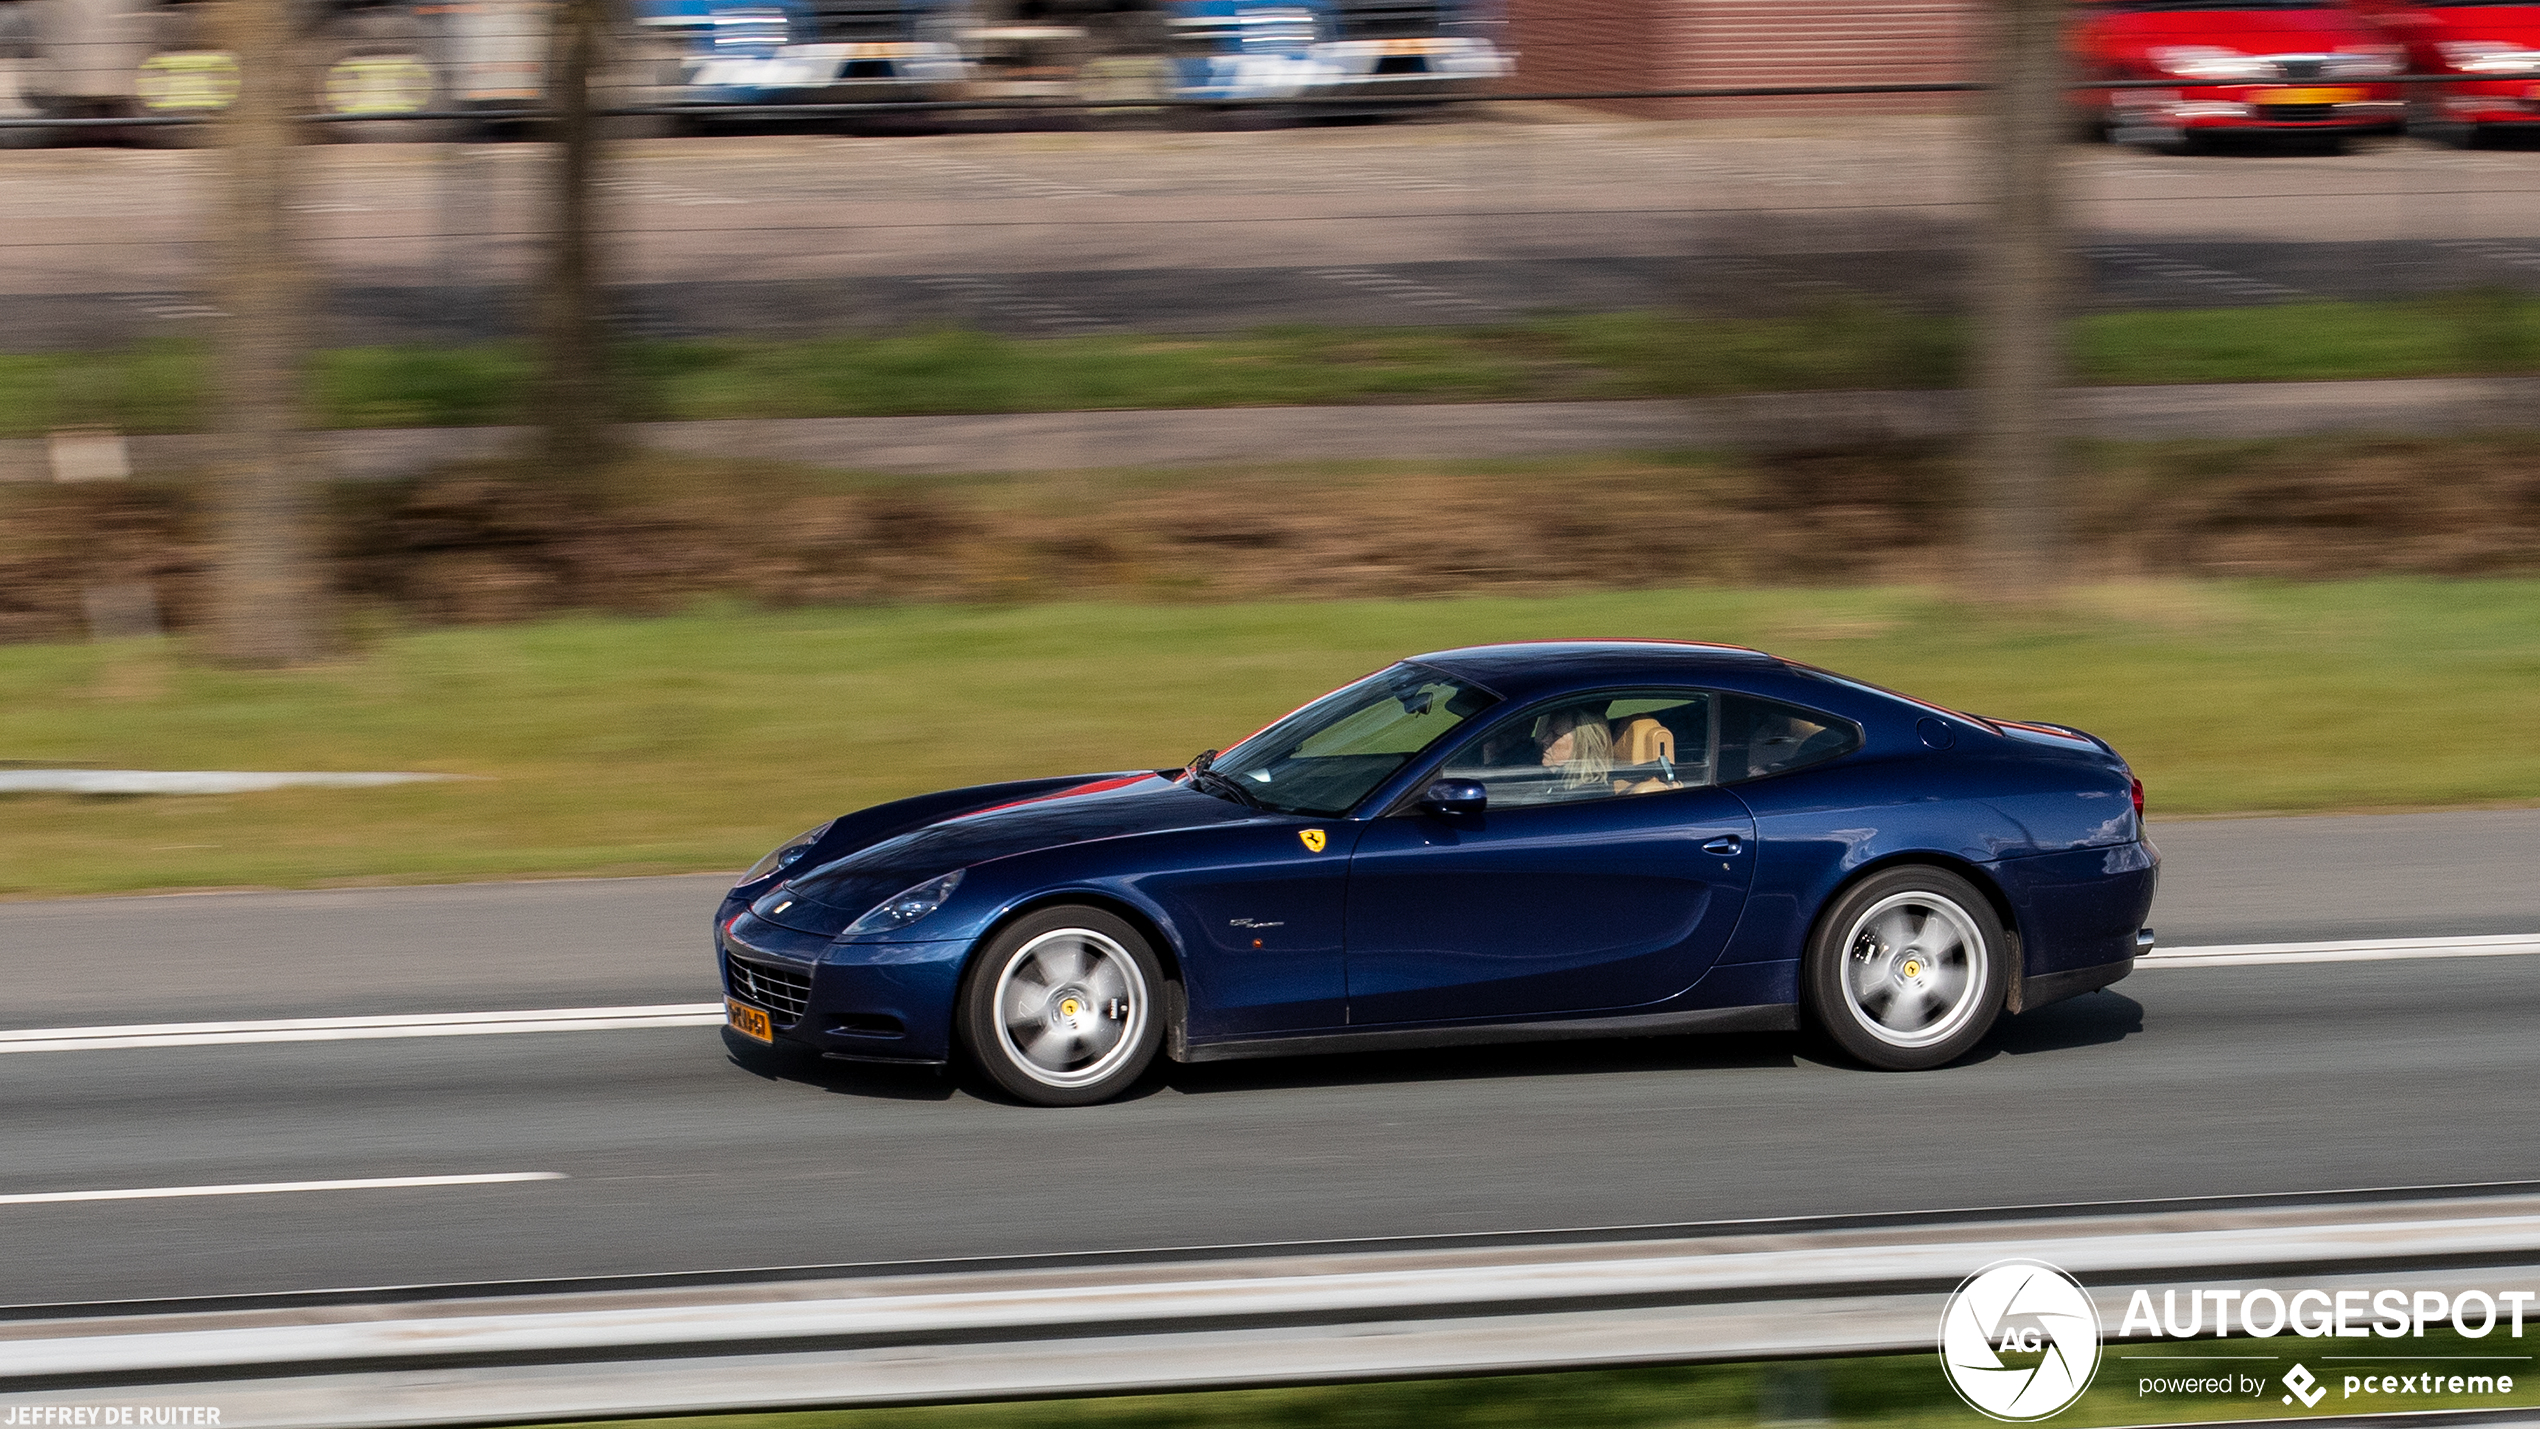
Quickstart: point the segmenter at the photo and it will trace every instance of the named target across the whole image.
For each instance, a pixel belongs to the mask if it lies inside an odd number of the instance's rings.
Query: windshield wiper
[[[1268,806],[1234,778],[1209,768],[1195,768],[1192,777],[1194,786],[1213,794],[1220,794],[1253,809],[1266,811]]]

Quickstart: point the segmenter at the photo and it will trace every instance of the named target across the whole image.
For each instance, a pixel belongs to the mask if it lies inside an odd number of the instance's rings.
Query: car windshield
[[[1383,671],[1315,701],[1237,745],[1213,762],[1212,771],[1231,777],[1256,804],[1284,812],[1324,815],[1345,814],[1414,758],[1498,700],[1491,692],[1422,666],[1405,664]]]

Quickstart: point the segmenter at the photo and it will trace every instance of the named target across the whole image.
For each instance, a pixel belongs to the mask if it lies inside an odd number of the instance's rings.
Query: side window
[[[1713,697],[1706,693],[1650,691],[1600,695],[1526,711],[1491,728],[1452,757],[1439,777],[1482,782],[1493,807],[1525,807],[1656,792],[1711,783]]]
[[[1832,759],[1859,747],[1862,741],[1856,727],[1836,717],[1750,696],[1722,696],[1718,760],[1718,782],[1731,783],[1783,772]]]

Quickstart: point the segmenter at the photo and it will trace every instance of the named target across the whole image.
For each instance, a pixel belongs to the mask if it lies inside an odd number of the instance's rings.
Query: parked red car
[[[2527,0],[2443,0],[2439,3],[2413,3],[2409,0],[2364,0],[2362,10],[2395,42],[2404,47],[2411,73],[2457,75],[2463,78],[2438,85],[2409,86],[2409,131],[2452,143],[2473,144],[2484,134],[2515,127],[2540,125],[2540,4]]]
[[[2224,133],[2306,133],[2331,136],[2396,129],[2405,110],[2401,86],[2389,81],[2405,68],[2406,51],[2356,10],[2324,0],[2087,0],[2070,39],[2080,82],[2169,80],[2176,86],[2083,90],[2079,97],[2092,121],[2118,141],[2175,149]]]

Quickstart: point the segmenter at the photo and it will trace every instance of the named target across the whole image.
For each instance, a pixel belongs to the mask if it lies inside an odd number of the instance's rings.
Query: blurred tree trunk
[[[217,490],[218,553],[209,642],[215,658],[237,664],[280,667],[317,656],[322,623],[315,607],[323,586],[311,562],[308,504],[300,467],[303,283],[289,215],[302,88],[289,0],[218,0],[214,24],[239,69],[239,91],[222,119],[222,190],[218,211],[218,288],[224,312],[218,339],[219,387],[228,460]]]
[[[2068,126],[2063,89],[2065,0],[1990,0],[1991,69],[1984,158],[1993,183],[1978,310],[1974,585],[1995,599],[2028,600],[2058,584],[2062,573],[2061,409],[2065,367],[2062,329],[2065,253],[2060,152]]]
[[[555,165],[550,196],[549,264],[541,300],[543,453],[550,476],[561,484],[589,487],[606,464],[611,433],[612,392],[600,301],[597,203],[601,142],[592,107],[592,80],[605,39],[606,0],[562,0],[557,4],[547,84]]]

